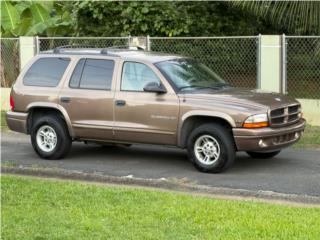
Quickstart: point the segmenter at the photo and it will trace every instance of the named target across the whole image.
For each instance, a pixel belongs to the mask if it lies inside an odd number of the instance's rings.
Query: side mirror
[[[147,84],[146,84],[144,88],[142,89],[146,92],[152,92],[160,94],[163,94],[167,92],[165,88],[160,84],[156,82],[151,82]]]

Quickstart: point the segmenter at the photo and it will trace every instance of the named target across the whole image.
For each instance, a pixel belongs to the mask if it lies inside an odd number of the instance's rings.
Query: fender
[[[191,117],[198,117],[196,116],[203,117],[214,117],[222,119],[229,123],[232,128],[236,127],[236,125],[234,119],[229,115],[225,113],[215,111],[197,110],[192,110],[194,111],[189,111],[185,113],[185,114],[181,116],[181,119],[179,124],[177,138],[178,136],[177,142],[179,147],[181,144],[182,128],[186,120],[190,118]]]
[[[29,104],[26,109],[28,111],[32,109],[33,108],[39,107],[40,108],[52,108],[58,110],[63,115],[67,125],[69,133],[71,137],[75,137],[71,122],[71,121],[67,112],[64,107],[59,104],[55,103],[45,102],[33,102]]]

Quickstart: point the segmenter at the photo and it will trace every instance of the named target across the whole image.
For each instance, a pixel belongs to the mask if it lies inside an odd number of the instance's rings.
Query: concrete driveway
[[[312,196],[320,196],[320,150],[302,150],[286,149],[279,155],[272,159],[251,159],[244,153],[238,153],[234,166],[225,173],[219,174],[207,174],[198,172],[187,159],[185,151],[178,149],[154,146],[146,146],[138,145],[127,148],[125,147],[103,147],[95,145],[86,145],[82,143],[74,143],[71,151],[67,158],[63,160],[54,161],[42,160],[34,153],[28,136],[17,134],[10,132],[4,132],[2,135],[2,164],[13,165],[20,165],[26,167],[42,167],[59,168],[89,173],[97,173],[112,176],[125,176],[132,175],[132,177],[153,179],[166,178],[182,179],[194,183],[215,187],[223,187],[236,189],[272,191],[281,193],[307,195]]]

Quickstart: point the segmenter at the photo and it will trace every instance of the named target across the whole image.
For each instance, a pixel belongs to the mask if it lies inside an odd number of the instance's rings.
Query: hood
[[[229,88],[228,88],[227,88],[217,91],[209,89],[198,89],[178,94],[182,97],[188,99],[197,99],[217,101],[225,103],[235,104],[249,107],[262,108],[268,108],[272,109],[280,107],[286,105],[298,103],[294,98],[277,93],[270,92],[254,89]]]

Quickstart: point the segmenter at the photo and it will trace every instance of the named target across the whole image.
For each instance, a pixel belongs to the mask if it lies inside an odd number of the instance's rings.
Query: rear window
[[[24,85],[32,86],[53,87],[57,86],[59,83],[64,73],[70,62],[70,58],[41,58],[34,62],[33,64],[28,70],[24,76],[23,81]]]
[[[114,68],[114,60],[96,59],[81,59],[75,68],[69,83],[70,88],[94,89],[105,90],[111,90],[111,85]]]

